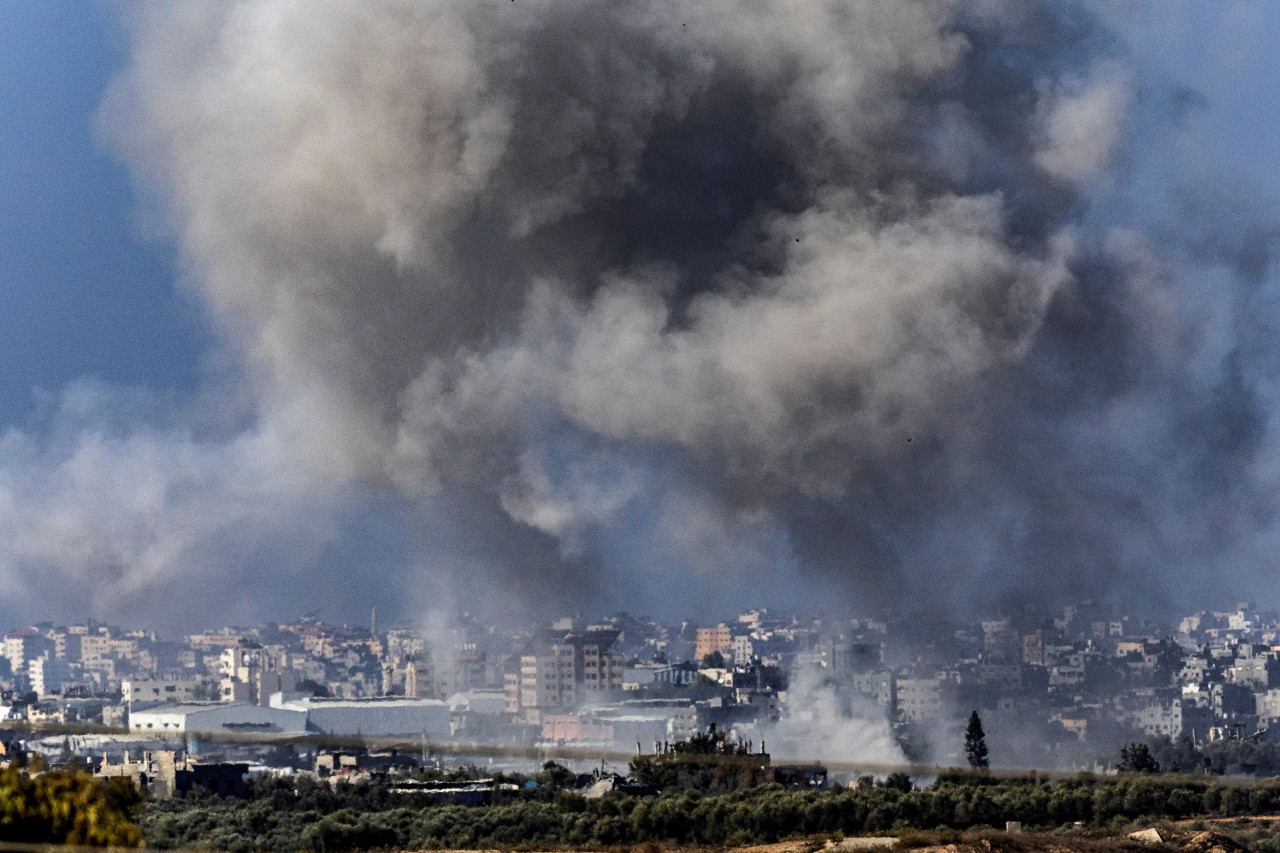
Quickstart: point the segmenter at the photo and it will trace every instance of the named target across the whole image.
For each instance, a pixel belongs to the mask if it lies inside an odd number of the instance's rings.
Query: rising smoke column
[[[169,214],[191,278],[252,386],[253,430],[297,454],[316,483],[373,483],[453,515],[459,538],[477,541],[506,579],[581,591],[635,590],[684,575],[789,586],[795,576],[901,606],[963,606],[968,590],[1052,599],[1112,589],[1122,596],[1164,572],[1175,586],[1269,512],[1262,447],[1270,425],[1243,326],[1267,321],[1183,278],[1144,234],[1090,215],[1090,200],[1114,185],[1135,154],[1125,123],[1141,94],[1124,62],[1080,9],[1025,2],[604,3],[245,2],[141,5],[128,11],[132,59],[102,108],[107,134]]]

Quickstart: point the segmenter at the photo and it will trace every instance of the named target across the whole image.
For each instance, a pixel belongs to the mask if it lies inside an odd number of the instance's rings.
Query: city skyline
[[[382,630],[327,624],[311,614],[286,623],[199,631],[167,639],[149,631],[94,624],[38,625],[6,631],[0,641],[0,718],[35,727],[24,740],[37,751],[65,750],[64,733],[92,735],[76,748],[112,753],[188,735],[218,750],[218,730],[261,734],[225,745],[248,755],[271,747],[276,736],[371,737],[384,745],[419,734],[445,755],[482,743],[527,759],[530,748],[581,748],[625,756],[633,743],[671,743],[714,730],[736,743],[772,743],[774,756],[819,758],[843,773],[854,765],[958,764],[965,721],[980,713],[991,734],[994,765],[1064,771],[1105,769],[1120,746],[1145,740],[1156,750],[1211,745],[1220,757],[1235,746],[1274,749],[1280,724],[1280,614],[1243,603],[1226,612],[1197,611],[1167,630],[1087,601],[1051,614],[1005,615],[945,626],[903,614],[831,619],[753,609],[713,624],[669,624],[628,613],[525,625],[491,624],[462,615],[454,625],[431,632],[401,625]],[[300,759],[289,750],[273,753],[283,774]],[[70,726],[54,736],[39,731],[46,725]]]

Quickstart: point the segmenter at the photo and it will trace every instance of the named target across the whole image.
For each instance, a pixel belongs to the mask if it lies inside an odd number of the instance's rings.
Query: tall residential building
[[[236,703],[245,702],[267,707],[272,693],[293,691],[296,686],[296,678],[292,670],[286,667],[288,656],[280,652],[267,649],[256,643],[241,641],[238,645],[224,649],[219,659],[219,670],[224,676],[219,685],[220,696],[223,701]]]
[[[518,668],[505,679],[504,685],[507,695],[507,709],[521,721],[530,724],[540,724],[546,715],[577,707],[592,696],[622,689],[623,658],[610,650],[618,635],[616,631],[588,631],[580,634],[551,631],[531,641],[518,658]]]
[[[404,682],[404,693],[405,697],[431,699],[438,698],[435,672],[430,651],[423,649],[417,652],[406,655],[405,659]]]
[[[51,657],[42,657],[28,662],[28,675],[32,690],[40,696],[44,696],[61,692],[63,684],[71,680],[70,669],[66,661]]]
[[[709,628],[697,628],[695,654],[698,661],[715,652],[731,652],[733,647],[733,638],[729,627],[722,623],[715,627]]]
[[[55,650],[54,643],[34,628],[23,628],[5,634],[3,656],[8,659],[12,672],[16,675],[27,675],[29,662],[46,655],[52,655]]]

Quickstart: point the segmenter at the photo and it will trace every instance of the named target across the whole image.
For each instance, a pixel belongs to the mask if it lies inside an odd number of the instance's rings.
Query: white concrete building
[[[391,736],[402,735],[409,736],[448,737],[451,731],[451,716],[447,703],[437,700],[393,697],[346,700],[311,698],[280,702],[279,709],[306,713],[309,731],[339,736]]]
[[[197,700],[197,693],[202,683],[199,679],[170,679],[136,678],[122,681],[121,686],[124,702],[130,705],[150,703],[189,703]]]
[[[269,708],[247,704],[210,703],[206,704],[190,704],[164,705],[131,712],[129,716],[129,731],[160,734],[179,732],[279,732],[302,733],[307,731],[307,713],[303,710],[280,708]]]
[[[950,704],[950,685],[930,677],[896,679],[894,692],[897,710],[915,722],[924,723],[942,719]]]
[[[467,691],[454,693],[449,699],[448,703],[450,712],[490,714],[502,714],[505,710],[505,693],[501,690],[474,689]]]
[[[32,690],[41,696],[60,693],[64,683],[71,680],[70,669],[66,661],[50,657],[44,657],[28,661],[27,672]]]
[[[30,627],[9,632],[3,639],[3,656],[9,660],[11,671],[16,675],[27,676],[29,662],[54,651],[54,644]]]

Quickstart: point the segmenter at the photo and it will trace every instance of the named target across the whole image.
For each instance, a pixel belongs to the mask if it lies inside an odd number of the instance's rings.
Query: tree
[[[889,774],[883,782],[881,786],[885,788],[899,791],[905,793],[909,793],[913,791],[914,787],[910,776],[905,772],[900,771]]]
[[[714,651],[704,656],[702,660],[703,666],[709,668],[722,668],[726,665],[722,652]]]
[[[1152,755],[1147,744],[1142,742],[1134,742],[1121,748],[1121,760],[1118,768],[1120,772],[1145,773],[1159,773],[1160,765]]]
[[[81,771],[43,773],[33,776],[23,769],[12,767],[0,770],[0,835],[6,841],[36,844],[92,846],[135,847],[142,843],[142,833],[131,819],[141,806],[140,795],[128,779],[121,777],[99,779]]]
[[[546,786],[556,789],[571,789],[576,782],[577,774],[573,771],[553,761],[547,761],[543,764],[542,772],[536,775],[535,780],[542,786]]]
[[[907,759],[913,762],[920,762],[925,760],[932,752],[927,730],[917,722],[899,712],[893,721],[892,728],[895,739]]]
[[[980,718],[975,709],[970,716],[965,736],[965,751],[968,763],[972,768],[980,769],[989,768],[988,750],[985,740],[985,735]]]
[[[331,694],[327,686],[311,679],[305,679],[297,684],[299,691],[308,691],[318,698],[329,698]]]

